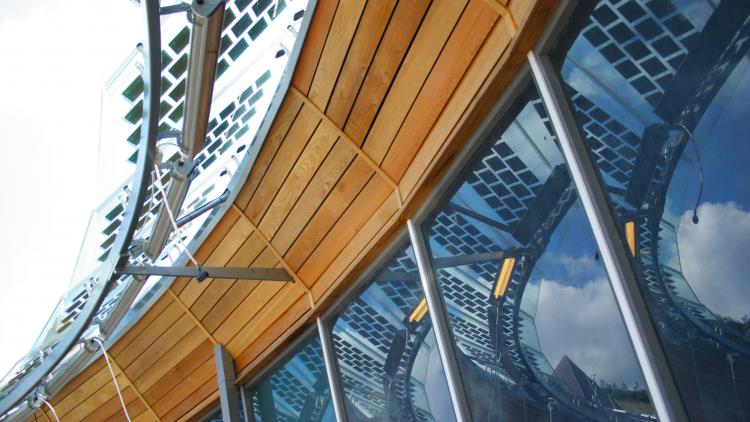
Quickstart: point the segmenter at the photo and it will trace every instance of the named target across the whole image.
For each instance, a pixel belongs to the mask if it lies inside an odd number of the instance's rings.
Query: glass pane
[[[252,400],[252,406],[255,421],[260,422],[276,421],[280,422],[335,421],[327,376],[325,370],[322,350],[319,339],[315,336],[305,343],[272,373],[257,384],[253,385],[249,389]]]
[[[698,421],[745,420],[750,414],[750,285],[748,281],[750,236],[750,146],[745,130],[750,111],[750,62],[747,53],[750,46],[750,3],[742,0],[701,0],[621,1],[581,1],[571,25],[556,47],[555,61],[564,82],[578,124],[609,193],[609,197],[648,304],[691,419]]]
[[[333,339],[349,421],[455,421],[447,384],[411,246],[401,248],[367,286],[365,290],[340,313],[333,327]]]
[[[654,420],[654,412],[648,394],[591,233],[561,155],[544,107],[531,85],[519,97],[506,118],[498,123],[438,208],[424,224],[438,286],[444,300],[464,384],[474,420],[512,421],[531,420]]]

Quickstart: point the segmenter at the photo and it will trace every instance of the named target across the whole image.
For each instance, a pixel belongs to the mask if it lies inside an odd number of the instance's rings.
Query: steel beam
[[[116,270],[120,274],[124,274],[144,276],[192,277],[197,278],[205,276],[211,278],[245,280],[253,280],[274,281],[293,282],[292,277],[282,268],[256,268],[234,267],[186,267],[178,266],[172,267],[141,265],[126,265]]]
[[[213,209],[217,206],[225,202],[229,195],[229,191],[225,190],[220,196],[208,202],[196,209],[190,213],[183,216],[176,221],[176,225],[179,227],[183,226],[199,217],[205,213]]]
[[[215,350],[215,359],[221,411],[223,422],[240,422],[240,405],[238,396],[239,392],[238,388],[235,383],[235,371],[232,357],[223,345],[216,343]]]

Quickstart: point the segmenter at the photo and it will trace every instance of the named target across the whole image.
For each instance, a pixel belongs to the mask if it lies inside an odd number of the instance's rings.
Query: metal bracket
[[[225,202],[229,195],[229,190],[225,190],[220,196],[208,202],[191,212],[178,219],[176,223],[178,227],[181,227],[192,221],[200,216],[206,212],[211,210],[217,206]]]
[[[159,9],[159,14],[163,16],[163,15],[167,15],[172,14],[184,12],[191,12],[191,5],[188,3],[181,3],[179,4],[172,5],[161,7]]]
[[[256,268],[234,267],[186,267],[178,266],[172,267],[141,265],[126,265],[117,269],[116,273],[121,274],[149,276],[190,277],[195,278],[201,281],[206,278],[273,281],[292,282],[293,280],[284,268]]]

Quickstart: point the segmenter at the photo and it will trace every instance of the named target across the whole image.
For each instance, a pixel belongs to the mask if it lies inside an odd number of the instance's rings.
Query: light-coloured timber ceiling
[[[527,51],[537,41],[556,2],[552,0],[319,0],[290,87],[250,174],[232,206],[195,255],[208,266],[284,267],[295,277],[296,283],[179,279],[110,350],[128,409],[135,421],[186,420],[200,416],[219,401],[212,344],[223,343],[234,358],[240,382],[246,380],[327,307],[396,234],[522,66]],[[122,411],[106,366],[100,357],[51,400],[62,421],[124,419]],[[39,421],[52,416],[38,411]]]

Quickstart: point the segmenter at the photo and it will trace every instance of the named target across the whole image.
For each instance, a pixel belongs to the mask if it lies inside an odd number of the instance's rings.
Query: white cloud
[[[691,224],[692,211],[687,211],[681,216],[678,234],[679,250],[683,273],[698,298],[715,313],[737,319],[750,315],[750,260],[747,255],[750,250],[750,212],[743,210],[734,203],[704,203],[698,208],[699,224]]]
[[[543,352],[554,368],[565,354],[590,376],[595,375],[597,380],[620,383],[624,382],[629,386],[637,381],[641,385],[645,385],[632,348],[615,302],[613,294],[606,278],[598,277],[587,282],[579,287],[565,285],[553,280],[542,280],[536,321],[536,325],[540,343]]]

